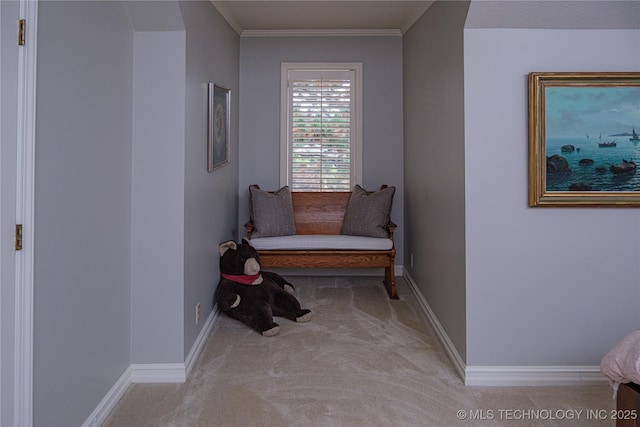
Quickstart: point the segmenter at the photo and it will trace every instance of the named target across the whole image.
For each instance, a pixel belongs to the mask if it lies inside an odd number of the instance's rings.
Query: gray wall
[[[133,167],[132,190],[131,261],[131,314],[132,346],[131,355],[133,363],[177,363],[183,360],[184,230],[185,149],[184,145],[185,125],[185,31],[145,31],[134,34],[134,59],[133,112],[134,122],[132,159]]]
[[[206,169],[207,82],[214,81],[238,93],[239,38],[209,2],[64,2],[40,1],[39,16],[36,189],[34,426],[81,425],[131,364],[183,363],[212,310],[213,293],[219,277],[217,242],[232,237],[237,226],[238,206],[237,118],[232,132],[230,164],[210,174]],[[195,303],[201,303],[201,323],[195,324]]]
[[[245,38],[241,42],[208,2],[152,2],[162,10],[151,19],[135,11],[152,3],[43,1],[39,10],[35,251],[34,426],[81,425],[134,359],[133,345],[160,348],[156,354],[136,353],[137,363],[182,362],[202,327],[193,323],[193,306],[199,301],[206,319],[218,274],[216,247],[219,242],[243,234],[239,228],[247,218],[247,185],[256,182],[269,189],[278,187],[279,93],[280,61],[363,61],[365,66],[364,186],[371,189],[383,183],[397,185],[393,216],[400,226],[397,243],[401,260],[414,253],[413,275],[467,365],[595,365],[613,343],[638,325],[640,224],[636,210],[594,209],[530,209],[526,207],[526,74],[530,71],[589,70],[593,71],[640,70],[640,38],[633,1],[606,8],[609,23],[636,30],[581,31],[506,29],[518,15],[508,8],[510,18],[496,24],[496,10],[474,9],[461,45],[460,30],[468,2],[437,2],[404,38],[356,38]],[[133,74],[162,60],[157,51],[151,61],[135,65],[141,46],[166,47],[172,45],[171,57],[183,60],[166,71],[184,76],[171,87],[184,94],[182,110],[167,113],[182,131],[162,147],[158,165],[151,165],[134,138],[141,91],[154,96],[152,88],[137,85]],[[231,164],[206,174],[205,85],[209,80],[231,88],[236,121],[232,126]],[[181,182],[169,195],[179,213],[154,222],[148,235],[171,233],[180,240],[170,249],[132,241],[147,212],[157,220],[153,202],[167,203],[165,187],[135,178],[155,166]],[[165,249],[178,252],[171,268],[177,283],[158,282],[148,275],[134,276],[134,252],[145,248],[152,250],[150,265],[163,259]],[[167,310],[178,325],[170,329],[170,347],[159,347],[164,335],[133,321],[133,316]],[[5,113],[12,74],[5,69],[5,24],[2,28],[2,168],[6,153]],[[2,268],[2,344],[6,342],[5,306],[12,300]],[[2,347],[2,420],[6,420],[7,361]],[[490,167],[497,155],[509,160],[501,171]],[[403,148],[403,56],[406,142]],[[160,32],[155,40],[151,33],[135,38],[136,31]],[[152,198],[152,205],[136,199],[137,195]],[[155,110],[143,111],[153,119]]]
[[[45,2],[39,5],[35,187],[34,358],[33,398],[34,410],[33,424],[39,426],[80,425],[130,364],[131,175],[133,36],[126,7],[118,2]]]
[[[463,54],[463,27],[470,2],[436,2],[404,36],[404,114],[405,150],[404,163],[406,236],[405,255],[405,268],[417,285],[463,359],[466,351],[466,280],[465,257],[465,184]],[[411,268],[411,253],[415,264]]]
[[[186,56],[186,94],[185,185],[184,202],[185,206],[184,289],[184,348],[185,358],[213,307],[213,293],[220,277],[218,243],[234,238],[237,234],[238,198],[238,122],[239,64],[239,37],[209,2],[196,1],[179,3],[187,31]],[[207,82],[213,82],[231,90],[231,119],[229,164],[211,173],[207,172],[206,152],[207,124]],[[195,322],[195,306],[198,302],[201,307],[201,318],[199,326]]]
[[[539,7],[536,20],[545,19],[548,24],[570,21],[571,16],[580,17],[581,28],[598,28],[597,30],[511,29],[517,25],[519,17],[508,8],[503,14],[493,15],[492,22],[482,3],[472,4],[469,12],[469,28],[465,30],[465,160],[466,176],[467,366],[598,366],[602,357],[617,340],[637,328],[640,322],[640,215],[637,209],[527,208],[527,73],[533,71],[640,71],[640,2],[607,2],[606,14],[597,4],[574,4],[583,2],[560,2]],[[574,3],[572,14],[565,3]],[[637,28],[620,31],[620,27]]]
[[[602,356],[620,338],[637,327],[640,317],[637,308],[640,298],[638,258],[640,254],[638,213],[634,210],[614,209],[532,209],[527,207],[527,74],[532,71],[640,71],[640,3],[628,2],[489,2],[436,2],[404,36],[406,266],[466,366],[598,366]],[[413,253],[414,267],[408,266]]]
[[[208,2],[141,2],[132,5],[131,10],[135,30],[134,131],[133,225],[132,230],[132,362],[137,363],[174,363],[184,361],[213,308],[213,294],[219,275],[217,246],[219,241],[232,239],[236,231],[238,163],[237,158],[237,104],[234,100],[238,91],[239,37]],[[207,82],[214,82],[232,90],[232,119],[230,164],[212,173],[207,172]],[[200,304],[201,321],[196,325],[196,304]],[[150,330],[162,331],[162,334],[149,334]]]
[[[241,227],[248,219],[248,185],[259,184],[263,189],[272,190],[279,188],[280,110],[280,80],[281,62],[363,62],[363,112],[363,185],[368,190],[377,190],[382,183],[397,186],[392,211],[392,219],[399,225],[396,236],[397,264],[402,262],[404,244],[403,144],[402,115],[402,39],[398,37],[246,37],[241,39],[240,68],[240,174],[239,189],[240,201],[238,221]],[[243,228],[240,237],[245,235]]]
[[[14,334],[15,328],[15,251],[13,246],[5,242],[12,242],[15,237],[16,211],[16,168],[17,114],[18,80],[18,46],[15,40],[15,24],[19,18],[19,2],[2,1],[0,5],[0,154],[0,235],[0,241],[5,243],[0,246],[0,403],[0,425],[13,425],[14,394],[15,344]]]
[[[637,29],[640,24],[640,5],[637,1],[619,0],[595,0],[576,2],[564,0],[547,0],[542,3],[537,0],[522,0],[515,2],[511,0],[491,0],[487,1],[474,1],[464,28],[492,28],[513,29],[517,28],[540,29]]]

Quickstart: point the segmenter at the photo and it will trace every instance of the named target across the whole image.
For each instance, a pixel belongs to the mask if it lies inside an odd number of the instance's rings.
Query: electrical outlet
[[[200,303],[197,303],[195,309],[195,318],[196,324],[199,324],[200,316]]]

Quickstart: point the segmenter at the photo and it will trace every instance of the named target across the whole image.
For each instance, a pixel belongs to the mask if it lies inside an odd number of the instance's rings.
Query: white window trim
[[[288,110],[288,74],[290,70],[301,70],[348,69],[354,71],[355,75],[354,96],[354,113],[352,117],[354,121],[354,130],[351,142],[353,146],[352,170],[354,182],[352,184],[362,185],[363,146],[362,142],[363,124],[363,89],[363,63],[329,62],[282,62],[281,67],[281,107],[280,154],[280,186],[289,185],[291,162],[291,151],[288,139],[290,126]]]

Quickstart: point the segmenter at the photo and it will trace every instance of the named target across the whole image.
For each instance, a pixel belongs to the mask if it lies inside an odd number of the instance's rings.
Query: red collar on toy
[[[258,273],[254,275],[236,275],[226,274],[222,273],[222,277],[229,280],[243,284],[247,285],[251,285],[258,280],[260,274]]]

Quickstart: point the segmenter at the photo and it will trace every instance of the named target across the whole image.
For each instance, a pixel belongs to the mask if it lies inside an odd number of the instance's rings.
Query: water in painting
[[[547,161],[546,191],[568,191],[576,189],[592,191],[616,191],[621,192],[640,191],[640,170],[636,171],[636,167],[640,169],[640,139],[637,134],[640,130],[636,125],[640,125],[640,87],[548,87],[546,93],[545,142]],[[549,159],[558,163],[549,166]]]

